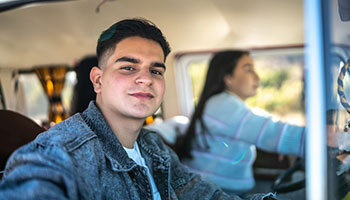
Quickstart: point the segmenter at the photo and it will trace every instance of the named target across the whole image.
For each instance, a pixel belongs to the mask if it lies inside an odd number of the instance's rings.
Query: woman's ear
[[[228,74],[227,73],[224,77],[224,81],[226,89],[230,88],[230,86],[232,83],[232,75]]]
[[[100,93],[101,89],[101,82],[103,71],[99,68],[95,66],[95,67],[92,68],[90,72],[90,79],[93,85],[94,89],[94,90],[97,94]]]

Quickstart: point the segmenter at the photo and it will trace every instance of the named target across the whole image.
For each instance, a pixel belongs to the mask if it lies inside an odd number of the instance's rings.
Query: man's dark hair
[[[143,38],[152,40],[158,43],[161,47],[163,51],[164,55],[164,61],[170,52],[170,47],[168,43],[159,28],[157,28],[155,24],[145,19],[133,18],[135,19],[126,19],[118,22],[109,27],[108,29],[102,32],[98,40],[96,51],[97,56],[100,68],[104,63],[107,52],[113,53],[115,49],[117,43],[126,38],[134,36],[138,36]]]

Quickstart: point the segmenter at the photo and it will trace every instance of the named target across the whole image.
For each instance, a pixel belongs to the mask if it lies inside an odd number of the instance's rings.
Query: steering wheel
[[[305,174],[305,159],[300,159],[300,158],[296,160],[294,164],[281,174],[274,182],[272,186],[272,190],[275,192],[279,193],[283,193],[292,192],[301,189],[305,187],[305,175],[301,180],[295,181],[289,181],[292,177],[292,176],[295,172],[300,171],[304,172],[304,176]]]

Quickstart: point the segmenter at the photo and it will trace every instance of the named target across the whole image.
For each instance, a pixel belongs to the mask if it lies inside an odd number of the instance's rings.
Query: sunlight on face
[[[165,73],[164,56],[162,49],[158,43],[152,40],[139,37],[131,37],[124,39],[117,44],[114,52],[107,61],[105,68],[101,70],[101,74],[99,78],[100,84],[97,88],[97,98],[97,102],[104,114],[112,116],[122,116],[127,118],[140,119],[144,119],[154,113],[159,107],[162,101],[165,90],[164,71]]]
[[[232,73],[232,74],[226,76],[225,79],[226,89],[230,91],[235,94],[243,100],[247,99],[249,97],[255,96],[259,85],[259,78],[255,71],[254,64],[252,58],[248,55],[244,55],[238,60],[237,65]]]

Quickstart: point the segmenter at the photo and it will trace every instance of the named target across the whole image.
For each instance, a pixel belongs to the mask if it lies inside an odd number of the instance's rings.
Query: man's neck
[[[115,135],[123,146],[127,148],[133,148],[133,146],[139,134],[144,122],[144,119],[137,119],[129,118],[114,113],[109,110],[104,110],[103,107],[99,107],[105,119]]]
[[[141,123],[135,122],[137,121],[132,122],[130,121],[124,122],[121,120],[113,120],[114,122],[118,122],[116,123],[111,123],[111,124],[107,122],[110,126],[116,136],[121,144],[125,147],[128,148],[133,148],[135,142],[139,134],[143,124],[143,120]]]

